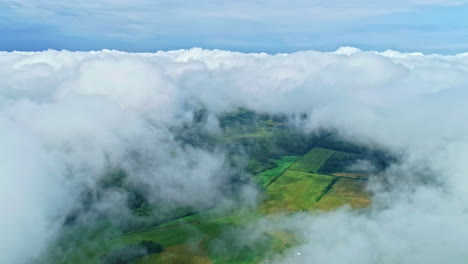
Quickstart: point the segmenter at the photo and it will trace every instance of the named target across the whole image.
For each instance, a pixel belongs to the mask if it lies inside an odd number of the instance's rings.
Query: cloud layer
[[[284,222],[301,228],[304,243],[299,249],[308,260],[323,263],[412,263],[416,262],[439,263],[441,259],[460,264],[467,256],[461,246],[467,218],[466,207],[468,196],[465,161],[468,156],[467,93],[468,54],[445,56],[395,52],[366,52],[353,48],[345,47],[330,53],[310,51],[276,55],[239,53],[216,50],[197,49],[138,54],[107,50],[96,52],[47,51],[38,53],[0,52],[0,121],[1,141],[0,191],[2,216],[0,227],[3,236],[0,247],[9,249],[0,258],[1,263],[27,263],[41,253],[78,197],[83,186],[92,188],[109,164],[122,164],[132,171],[135,178],[148,184],[153,191],[173,202],[207,203],[219,195],[219,183],[223,180],[222,155],[198,149],[183,149],[175,140],[170,128],[191,120],[193,105],[204,105],[212,116],[239,107],[244,107],[263,112],[309,113],[305,129],[329,128],[338,130],[344,137],[367,144],[377,144],[401,155],[403,161],[386,172],[399,188],[377,194],[374,201],[375,206],[369,215],[359,215],[345,210],[321,216],[294,218]],[[419,176],[428,174],[438,184],[422,185]],[[292,254],[288,261],[304,264]],[[207,131],[217,130],[214,122]],[[131,158],[137,152],[140,159]],[[377,182],[372,188],[380,190]]]

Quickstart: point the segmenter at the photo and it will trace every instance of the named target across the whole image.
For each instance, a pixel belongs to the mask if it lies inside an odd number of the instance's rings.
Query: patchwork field
[[[347,204],[354,208],[360,208],[368,206],[370,202],[369,194],[365,190],[365,182],[361,179],[366,179],[367,175],[363,173],[346,172],[346,168],[357,159],[360,155],[324,148],[314,147],[309,152],[299,159],[280,174],[284,167],[263,172],[273,178],[273,180],[267,189],[267,197],[264,202],[261,209],[263,213],[268,213],[285,211],[289,212],[296,211],[320,209],[321,210],[329,210],[338,208]],[[325,174],[317,173],[315,172],[324,172]]]
[[[319,171],[324,164],[335,154],[335,161],[345,160],[355,155],[322,148],[314,148],[303,156],[285,156],[275,161],[277,167],[263,172],[255,176],[257,181],[266,188],[266,198],[260,208],[261,214],[268,214],[278,212],[289,212],[313,210],[331,210],[348,204],[353,208],[362,208],[368,206],[370,202],[369,195],[365,189],[365,181],[359,180],[367,175],[360,173],[339,172],[331,174],[310,173],[306,171]],[[273,234],[260,246],[248,247],[227,252],[221,252],[212,249],[207,251],[194,251],[187,248],[187,244],[178,244],[190,238],[194,242],[212,245],[220,242],[215,239],[226,226],[240,226],[260,215],[251,215],[250,219],[244,215],[230,216],[221,216],[207,212],[172,221],[164,224],[154,230],[150,230],[134,235],[140,237],[157,237],[165,246],[169,246],[165,253],[152,255],[133,264],[160,263],[214,263],[260,263],[264,256],[257,250],[270,251],[278,252],[292,245],[293,238],[290,234],[278,232]],[[198,235],[194,235],[190,230],[197,230]],[[170,234],[179,234],[170,238]]]
[[[245,244],[235,245],[236,241],[226,240],[225,235],[226,230],[234,230],[272,213],[323,210],[331,210],[346,205],[356,208],[364,208],[370,204],[370,195],[365,189],[367,174],[346,171],[346,167],[354,161],[359,155],[342,151],[348,145],[339,145],[342,150],[335,150],[322,147],[314,147],[302,156],[285,156],[271,161],[277,166],[254,175],[254,180],[265,189],[265,199],[256,211],[244,212],[220,211],[216,209],[205,211],[142,230],[137,230],[124,234],[103,229],[87,237],[93,237],[93,243],[88,243],[85,238],[79,239],[68,247],[75,249],[71,252],[63,251],[60,256],[55,259],[54,263],[91,263],[102,264],[101,257],[118,248],[138,243],[145,240],[149,240],[159,243],[163,246],[163,252],[146,256],[130,263],[135,264],[239,264],[252,264],[263,263],[268,257],[269,252],[279,253],[296,243],[294,237],[287,232],[275,231],[271,232],[254,245]]]
[[[336,177],[325,175],[289,170],[288,170],[269,186],[267,192],[267,198],[263,205],[262,210],[263,212],[268,213],[284,211],[296,211],[312,209],[316,202],[330,186],[334,181]]]
[[[291,171],[292,170],[307,172],[318,172],[318,171],[323,164],[332,156],[335,151],[333,150],[322,148],[316,147],[312,149],[306,154],[297,162],[290,167]]]
[[[256,175],[255,177],[260,184],[261,186],[265,187],[269,185],[274,179],[278,177],[286,171],[286,169],[300,158],[300,156],[285,156],[278,159],[274,162],[278,165],[275,168],[268,170]]]
[[[337,208],[345,205],[349,205],[353,208],[362,208],[367,207],[370,203],[370,195],[366,192],[365,187],[365,182],[363,181],[356,180],[344,178],[339,178],[333,186],[333,188],[324,195],[316,205],[317,208],[324,210],[329,210]]]

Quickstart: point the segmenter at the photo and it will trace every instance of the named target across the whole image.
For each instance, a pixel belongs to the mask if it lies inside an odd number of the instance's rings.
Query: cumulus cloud
[[[0,242],[5,251],[2,254],[1,261],[7,263],[17,263],[20,259],[26,263],[39,254],[46,247],[45,243],[59,226],[59,222],[55,222],[54,211],[65,209],[69,202],[66,190],[67,186],[60,174],[61,166],[54,162],[52,155],[45,150],[34,134],[26,131],[20,126],[4,118],[0,118],[0,126],[2,133],[1,141],[2,149],[0,155],[2,162],[0,169],[0,196],[2,203],[1,210],[4,217],[0,220],[0,224],[5,235]],[[30,252],[24,256],[25,250]]]
[[[431,189],[419,190],[411,195],[411,200],[398,200],[398,197],[393,197],[391,208],[381,210],[364,215],[355,213],[345,210],[341,210],[320,216],[299,216],[283,219],[283,224],[294,231],[305,242],[299,246],[292,249],[286,254],[286,258],[279,258],[276,263],[337,263],[341,262],[352,263],[413,263],[417,262],[438,263],[445,261],[452,263],[463,263],[467,256],[467,252],[462,249],[463,241],[467,234],[466,229],[462,228],[467,220],[466,207],[445,196],[437,190]]]
[[[236,53],[218,50],[197,49],[138,54],[113,51],[86,52],[48,51],[36,53],[4,52],[0,54],[0,108],[1,145],[0,188],[2,218],[0,231],[15,241],[2,241],[1,247],[9,249],[0,258],[4,263],[27,263],[43,249],[78,198],[84,186],[93,188],[108,166],[118,164],[132,172],[132,180],[146,184],[155,195],[176,203],[207,204],[220,195],[220,185],[223,180],[223,156],[206,150],[179,146],[170,129],[191,120],[191,106],[203,105],[211,115],[207,130],[216,132],[218,128],[212,116],[240,107],[271,113],[309,113],[304,127],[310,131],[322,128],[334,129],[348,139],[367,144],[377,144],[403,156],[402,162],[386,171],[396,185],[401,182],[409,185],[383,192],[378,182],[370,186],[377,194],[370,212],[364,215],[344,210],[324,215],[293,218],[284,221],[298,227],[304,243],[290,252],[286,259],[293,263],[304,263],[303,259],[324,263],[348,262],[353,263],[411,263],[423,261],[436,264],[445,258],[456,264],[467,257],[460,246],[466,218],[467,185],[465,160],[468,155],[468,124],[464,122],[466,114],[468,55],[446,56],[395,52],[367,52],[352,48],[342,48],[334,52],[325,53],[312,51],[273,55]],[[439,185],[424,185],[418,181],[419,174],[430,174]],[[294,254],[297,250],[302,252],[300,262]]]

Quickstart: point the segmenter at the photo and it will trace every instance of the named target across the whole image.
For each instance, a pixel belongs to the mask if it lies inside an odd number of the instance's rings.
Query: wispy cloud
[[[423,260],[427,263],[465,263],[468,256],[464,243],[467,235],[468,167],[468,126],[466,122],[468,75],[468,54],[449,56],[400,53],[395,51],[380,52],[365,52],[355,48],[345,47],[335,52],[307,51],[281,55],[247,54],[217,50],[196,49],[140,54],[113,51],[87,52],[49,51],[34,53],[0,52],[0,161],[0,196],[1,204],[0,232],[9,240],[0,240],[0,263],[30,263],[45,248],[79,199],[83,188],[96,189],[101,175],[110,164],[119,164],[129,170],[129,180],[145,184],[153,195],[159,194],[175,203],[203,204],[223,197],[221,183],[225,180],[222,155],[207,149],[181,147],[174,134],[174,127],[182,128],[191,117],[190,105],[202,104],[212,116],[241,106],[263,112],[310,113],[304,129],[332,128],[360,141],[384,146],[403,156],[401,163],[389,168],[386,174],[397,182],[409,182],[392,192],[377,192],[370,213],[362,215],[346,211],[300,218],[287,218],[281,223],[300,235],[304,244],[287,252],[291,263],[418,263]],[[432,171],[440,184],[427,186],[412,180],[422,171]],[[122,209],[122,204],[109,198],[109,207]]]
[[[456,10],[466,8],[467,0],[432,0],[390,1],[376,0],[346,1],[342,0],[322,1],[318,0],[310,1],[301,0],[283,1],[276,0],[240,1],[220,1],[208,0],[200,1],[162,0],[156,1],[142,0],[130,1],[126,0],[68,1],[34,0],[9,0],[0,4],[0,29],[9,30],[10,42],[0,43],[0,49],[12,49],[25,46],[35,49],[34,42],[28,45],[21,39],[29,39],[28,35],[21,32],[22,29],[43,29],[44,46],[49,48],[88,49],[114,48],[134,50],[152,50],[199,46],[210,48],[239,49],[245,51],[287,51],[314,48],[323,49],[325,45],[319,44],[325,39],[330,39],[325,46],[330,50],[342,45],[363,45],[362,40],[368,41],[371,45],[363,48],[412,48],[407,37],[398,39],[398,45],[385,45],[370,32],[357,42],[353,36],[349,37],[356,30],[361,37],[364,25],[382,25],[381,34],[391,35],[385,25],[400,23],[398,16],[407,14],[410,18],[403,22],[411,27],[410,37],[427,32],[415,31],[415,26],[424,26],[425,21],[419,21],[420,13],[427,9]],[[438,42],[446,38],[444,43],[435,44],[442,46],[464,46],[456,36],[443,37],[438,33],[432,39]],[[228,43],[221,46],[215,46],[220,43]],[[269,47],[274,45],[283,49]],[[238,46],[234,43],[246,43]],[[12,29],[19,30],[12,33]]]
[[[454,1],[448,0],[379,1],[344,1],[340,0],[328,1],[311,1],[297,0],[285,2],[276,0],[271,1],[215,1],[211,0],[199,1],[173,1],[164,0],[156,1],[142,0],[130,1],[126,0],[70,1],[30,0],[9,0],[6,5],[11,16],[16,16],[19,23],[41,23],[53,25],[68,33],[73,32],[96,34],[112,34],[119,32],[131,33],[132,36],[145,35],[155,31],[169,33],[175,28],[183,26],[191,28],[189,23],[199,23],[206,24],[229,20],[270,24],[308,24],[323,21],[339,21],[363,18],[413,10],[418,7],[425,6],[446,6],[461,5],[468,2],[463,0]]]

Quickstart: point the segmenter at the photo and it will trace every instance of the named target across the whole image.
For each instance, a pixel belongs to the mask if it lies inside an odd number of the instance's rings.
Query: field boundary
[[[321,136],[317,139],[317,141],[312,144],[308,151],[301,155],[288,155],[291,156],[299,156],[300,158],[294,162],[292,163],[287,167],[285,169],[282,173],[272,179],[269,183],[265,185],[265,189],[266,188],[269,186],[280,177],[288,170],[292,170],[292,169],[290,169],[293,165],[297,163],[308,153],[313,149],[320,146],[318,145],[324,140],[332,135],[332,133],[328,133],[328,134]],[[265,170],[265,171],[258,173],[259,174],[269,170]],[[293,170],[294,171],[299,171],[297,170]]]
[[[288,168],[292,166],[292,164],[287,168],[285,169],[283,173],[273,178],[266,186],[267,187],[268,187],[273,183],[280,177],[288,170],[291,170]]]
[[[341,176],[335,175],[328,173],[318,173],[320,174],[334,177],[347,179],[359,181],[369,181],[369,179],[364,177],[359,177],[355,178],[346,176]]]
[[[291,169],[295,171],[299,171],[313,173],[319,173],[320,168],[333,156],[336,151],[334,150],[329,149],[321,147],[314,146],[296,162],[295,163],[291,165]],[[314,167],[310,167],[310,165],[317,161],[319,162],[317,163],[316,163]],[[327,152],[324,157],[322,157],[323,153],[323,152]],[[309,166],[304,167],[304,163],[305,164],[309,165]],[[311,160],[311,155],[315,155],[314,156]]]
[[[187,217],[203,213],[210,210],[214,208],[215,207],[212,207],[205,209],[195,212],[190,213],[186,215],[185,215],[165,221],[159,224],[151,226],[144,228],[136,229],[132,231],[128,232],[125,232],[119,236],[125,236],[135,234],[137,233],[150,231],[155,230],[164,229],[167,227],[175,227],[183,225],[185,225],[186,223],[170,225],[170,226],[160,226],[167,223],[178,220],[181,220]],[[199,221],[195,221],[187,222],[187,224],[195,223],[196,222],[206,222],[213,219],[205,219],[207,220]],[[216,219],[228,216],[230,215],[225,215],[225,216],[213,218],[214,219]]]
[[[335,177],[330,184],[326,187],[322,193],[316,200],[316,202],[319,202],[323,196],[324,196],[332,189],[335,184],[339,179],[339,178],[335,176]]]

